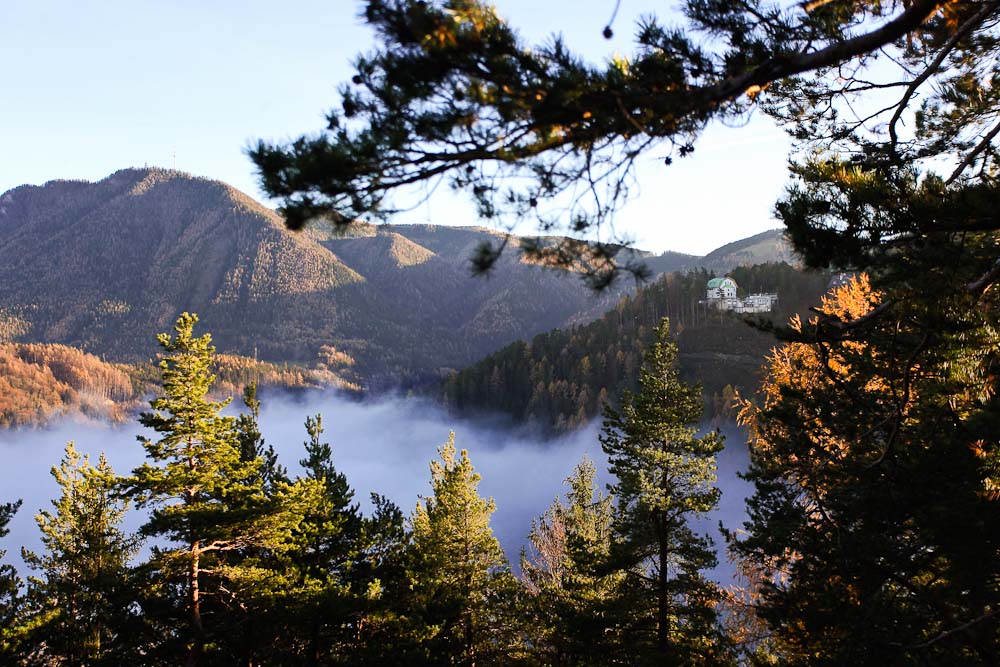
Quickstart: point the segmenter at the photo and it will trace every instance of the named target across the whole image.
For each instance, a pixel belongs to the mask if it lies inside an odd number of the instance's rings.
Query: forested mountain
[[[159,371],[152,363],[125,364],[108,362],[72,347],[58,344],[18,343],[0,343],[0,427],[40,426],[58,418],[69,417],[121,422],[131,418],[134,412],[145,404],[144,398],[157,390]],[[322,364],[315,368],[273,364],[245,357],[224,354],[214,356],[212,370],[217,380],[213,391],[222,398],[238,395],[249,383],[256,382],[264,386],[297,389],[336,386],[348,390],[357,388],[331,372]]]
[[[316,365],[372,389],[405,386],[441,376],[448,369],[460,368],[513,341],[599,317],[635,285],[626,280],[597,295],[571,272],[527,264],[517,252],[506,252],[488,278],[471,277],[469,259],[475,247],[500,235],[484,228],[423,225],[355,226],[346,237],[315,227],[297,233],[288,231],[277,214],[223,183],[163,169],[124,169],[98,182],[53,181],[41,186],[22,186],[0,195],[0,340],[65,344],[119,362],[148,361],[154,351],[147,332],[164,329],[183,311],[197,312],[213,330],[219,351],[279,362]],[[641,253],[655,273],[697,264],[697,257],[670,252],[657,256]]]
[[[682,377],[688,382],[702,382],[710,414],[724,416],[730,408],[734,391],[753,392],[759,382],[759,372],[765,356],[776,343],[774,337],[748,325],[744,317],[698,303],[705,298],[705,284],[712,274],[702,268],[685,273],[670,273],[618,302],[613,309],[595,321],[565,329],[557,329],[508,346],[445,380],[445,401],[458,411],[500,411],[516,419],[559,431],[576,428],[599,414],[605,402],[615,402],[624,389],[635,389],[643,353],[662,317],[669,318],[680,350],[679,363]],[[817,302],[829,283],[829,274],[818,272],[804,273],[783,262],[736,268],[729,273],[741,288],[779,293],[778,309],[767,316],[774,323],[784,323],[789,316]]]

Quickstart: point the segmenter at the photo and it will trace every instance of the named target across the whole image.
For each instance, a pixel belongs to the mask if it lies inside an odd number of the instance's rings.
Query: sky
[[[374,46],[373,33],[357,18],[362,4],[354,0],[212,0],[174,0],[158,3],[112,0],[84,4],[75,0],[0,1],[0,190],[58,179],[98,180],[122,168],[148,166],[173,167],[192,174],[224,181],[273,207],[279,202],[266,200],[244,149],[258,139],[281,141],[322,130],[325,111],[337,104],[337,86],[352,76],[351,59]],[[771,211],[787,180],[788,138],[760,113],[745,128],[710,127],[696,145],[695,153],[667,168],[652,154],[639,167],[639,193],[618,215],[614,225],[643,249],[703,254],[727,242],[780,226]],[[614,0],[549,1],[495,0],[496,8],[531,43],[542,43],[558,32],[583,56],[595,62],[631,52],[635,19],[653,13],[669,17],[671,2],[621,0],[612,41],[600,37],[614,7]],[[480,224],[467,202],[443,191],[421,208],[397,217],[396,223]]]

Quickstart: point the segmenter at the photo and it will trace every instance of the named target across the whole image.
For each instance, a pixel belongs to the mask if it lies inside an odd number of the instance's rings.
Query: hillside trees
[[[96,467],[69,442],[60,465],[51,469],[62,494],[53,503],[54,512],[43,511],[35,518],[42,535],[43,554],[22,550],[24,563],[42,575],[29,578],[28,639],[34,646],[33,659],[51,665],[111,665],[127,659],[122,653],[133,603],[128,594],[129,561],[136,555],[139,543],[136,537],[125,532],[121,526],[129,504],[116,495],[118,478],[102,453]]]
[[[681,351],[680,370],[684,381],[696,380],[703,385],[707,396],[717,407],[708,417],[724,416],[729,409],[723,395],[731,395],[734,387],[746,393],[753,391],[759,381],[759,366],[775,339],[744,325],[744,319],[698,304],[705,297],[705,284],[711,275],[704,270],[667,274],[616,303],[615,307],[594,322],[540,334],[527,343],[516,342],[448,378],[444,385],[445,400],[460,411],[493,410],[561,432],[582,426],[601,413],[605,402],[615,404],[624,390],[636,390],[644,349],[653,341],[653,333],[664,316],[674,323]],[[732,273],[740,285],[780,293],[780,303],[776,318],[807,311],[823,292],[830,277],[826,272],[806,273],[781,262],[737,268]]]
[[[600,440],[616,482],[608,486],[617,503],[614,526],[617,539],[613,557],[628,574],[633,617],[629,629],[634,664],[668,661],[677,665],[716,664],[721,660],[714,606],[719,594],[715,586],[704,577],[704,570],[715,566],[717,561],[711,539],[697,534],[691,523],[717,506],[720,493],[715,484],[715,456],[724,446],[718,431],[696,436],[702,411],[701,388],[680,382],[676,366],[677,345],[670,339],[669,320],[664,320],[656,330],[654,342],[646,352],[637,395],[625,393],[620,410],[608,409]]]

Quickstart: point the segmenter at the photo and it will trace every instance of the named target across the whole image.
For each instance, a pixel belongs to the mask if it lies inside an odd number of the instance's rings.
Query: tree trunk
[[[657,633],[657,647],[659,652],[662,656],[669,651],[669,604],[667,571],[668,565],[669,551],[662,519],[661,520],[660,528],[659,553],[658,588]]]
[[[200,591],[199,587],[200,561],[198,550],[200,546],[199,541],[193,541],[191,548],[192,557],[189,571],[190,607],[190,622],[192,634],[192,642],[187,661],[187,667],[197,667],[200,662],[204,647],[204,631],[200,611]]]

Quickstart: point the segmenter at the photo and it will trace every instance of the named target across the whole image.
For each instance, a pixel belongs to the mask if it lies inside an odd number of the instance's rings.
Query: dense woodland
[[[0,571],[0,653],[6,665],[279,664],[639,664],[679,655],[690,664],[733,664],[745,649],[719,620],[735,596],[704,577],[718,557],[710,539],[695,532],[692,523],[717,505],[714,456],[724,445],[717,432],[695,435],[702,411],[701,389],[678,380],[675,348],[665,319],[646,352],[637,395],[624,395],[620,412],[609,411],[601,438],[616,481],[605,495],[595,487],[595,464],[585,459],[567,473],[568,491],[526,530],[529,545],[516,568],[508,563],[489,523],[496,504],[478,494],[479,477],[466,451],[456,449],[453,435],[430,466],[430,490],[409,517],[387,499],[373,494],[370,513],[362,513],[347,478],[337,471],[333,446],[323,441],[322,415],[306,417],[300,474],[292,478],[259,431],[256,384],[247,385],[240,417],[221,416],[225,402],[212,401],[214,352],[209,335],[194,336],[195,316],[183,314],[171,334],[162,334],[161,392],[138,419],[150,432],[139,439],[148,461],[126,475],[117,475],[102,454],[95,463],[68,444],[63,458],[52,470],[62,494],[36,516],[44,550],[21,554],[32,575],[25,581],[9,566]],[[122,529],[126,512],[144,510],[145,523],[136,535]],[[20,505],[16,502],[0,506],[0,531]],[[151,548],[147,557],[137,558],[143,543]],[[665,496],[660,485],[681,485]]]
[[[732,418],[735,394],[756,392],[764,357],[778,341],[770,334],[747,326],[747,317],[725,312],[704,304],[706,281],[715,275],[703,270],[668,274],[618,302],[612,310],[593,322],[535,336],[530,343],[514,343],[446,379],[444,390],[446,403],[457,411],[504,412],[518,423],[527,423],[560,432],[582,426],[601,414],[606,403],[614,403],[624,390],[635,390],[644,352],[662,318],[668,318],[676,332],[682,378],[703,383],[709,418]],[[766,319],[780,322],[818,302],[831,277],[827,272],[807,273],[784,263],[738,267],[729,273],[745,292],[778,292],[780,305]]]

